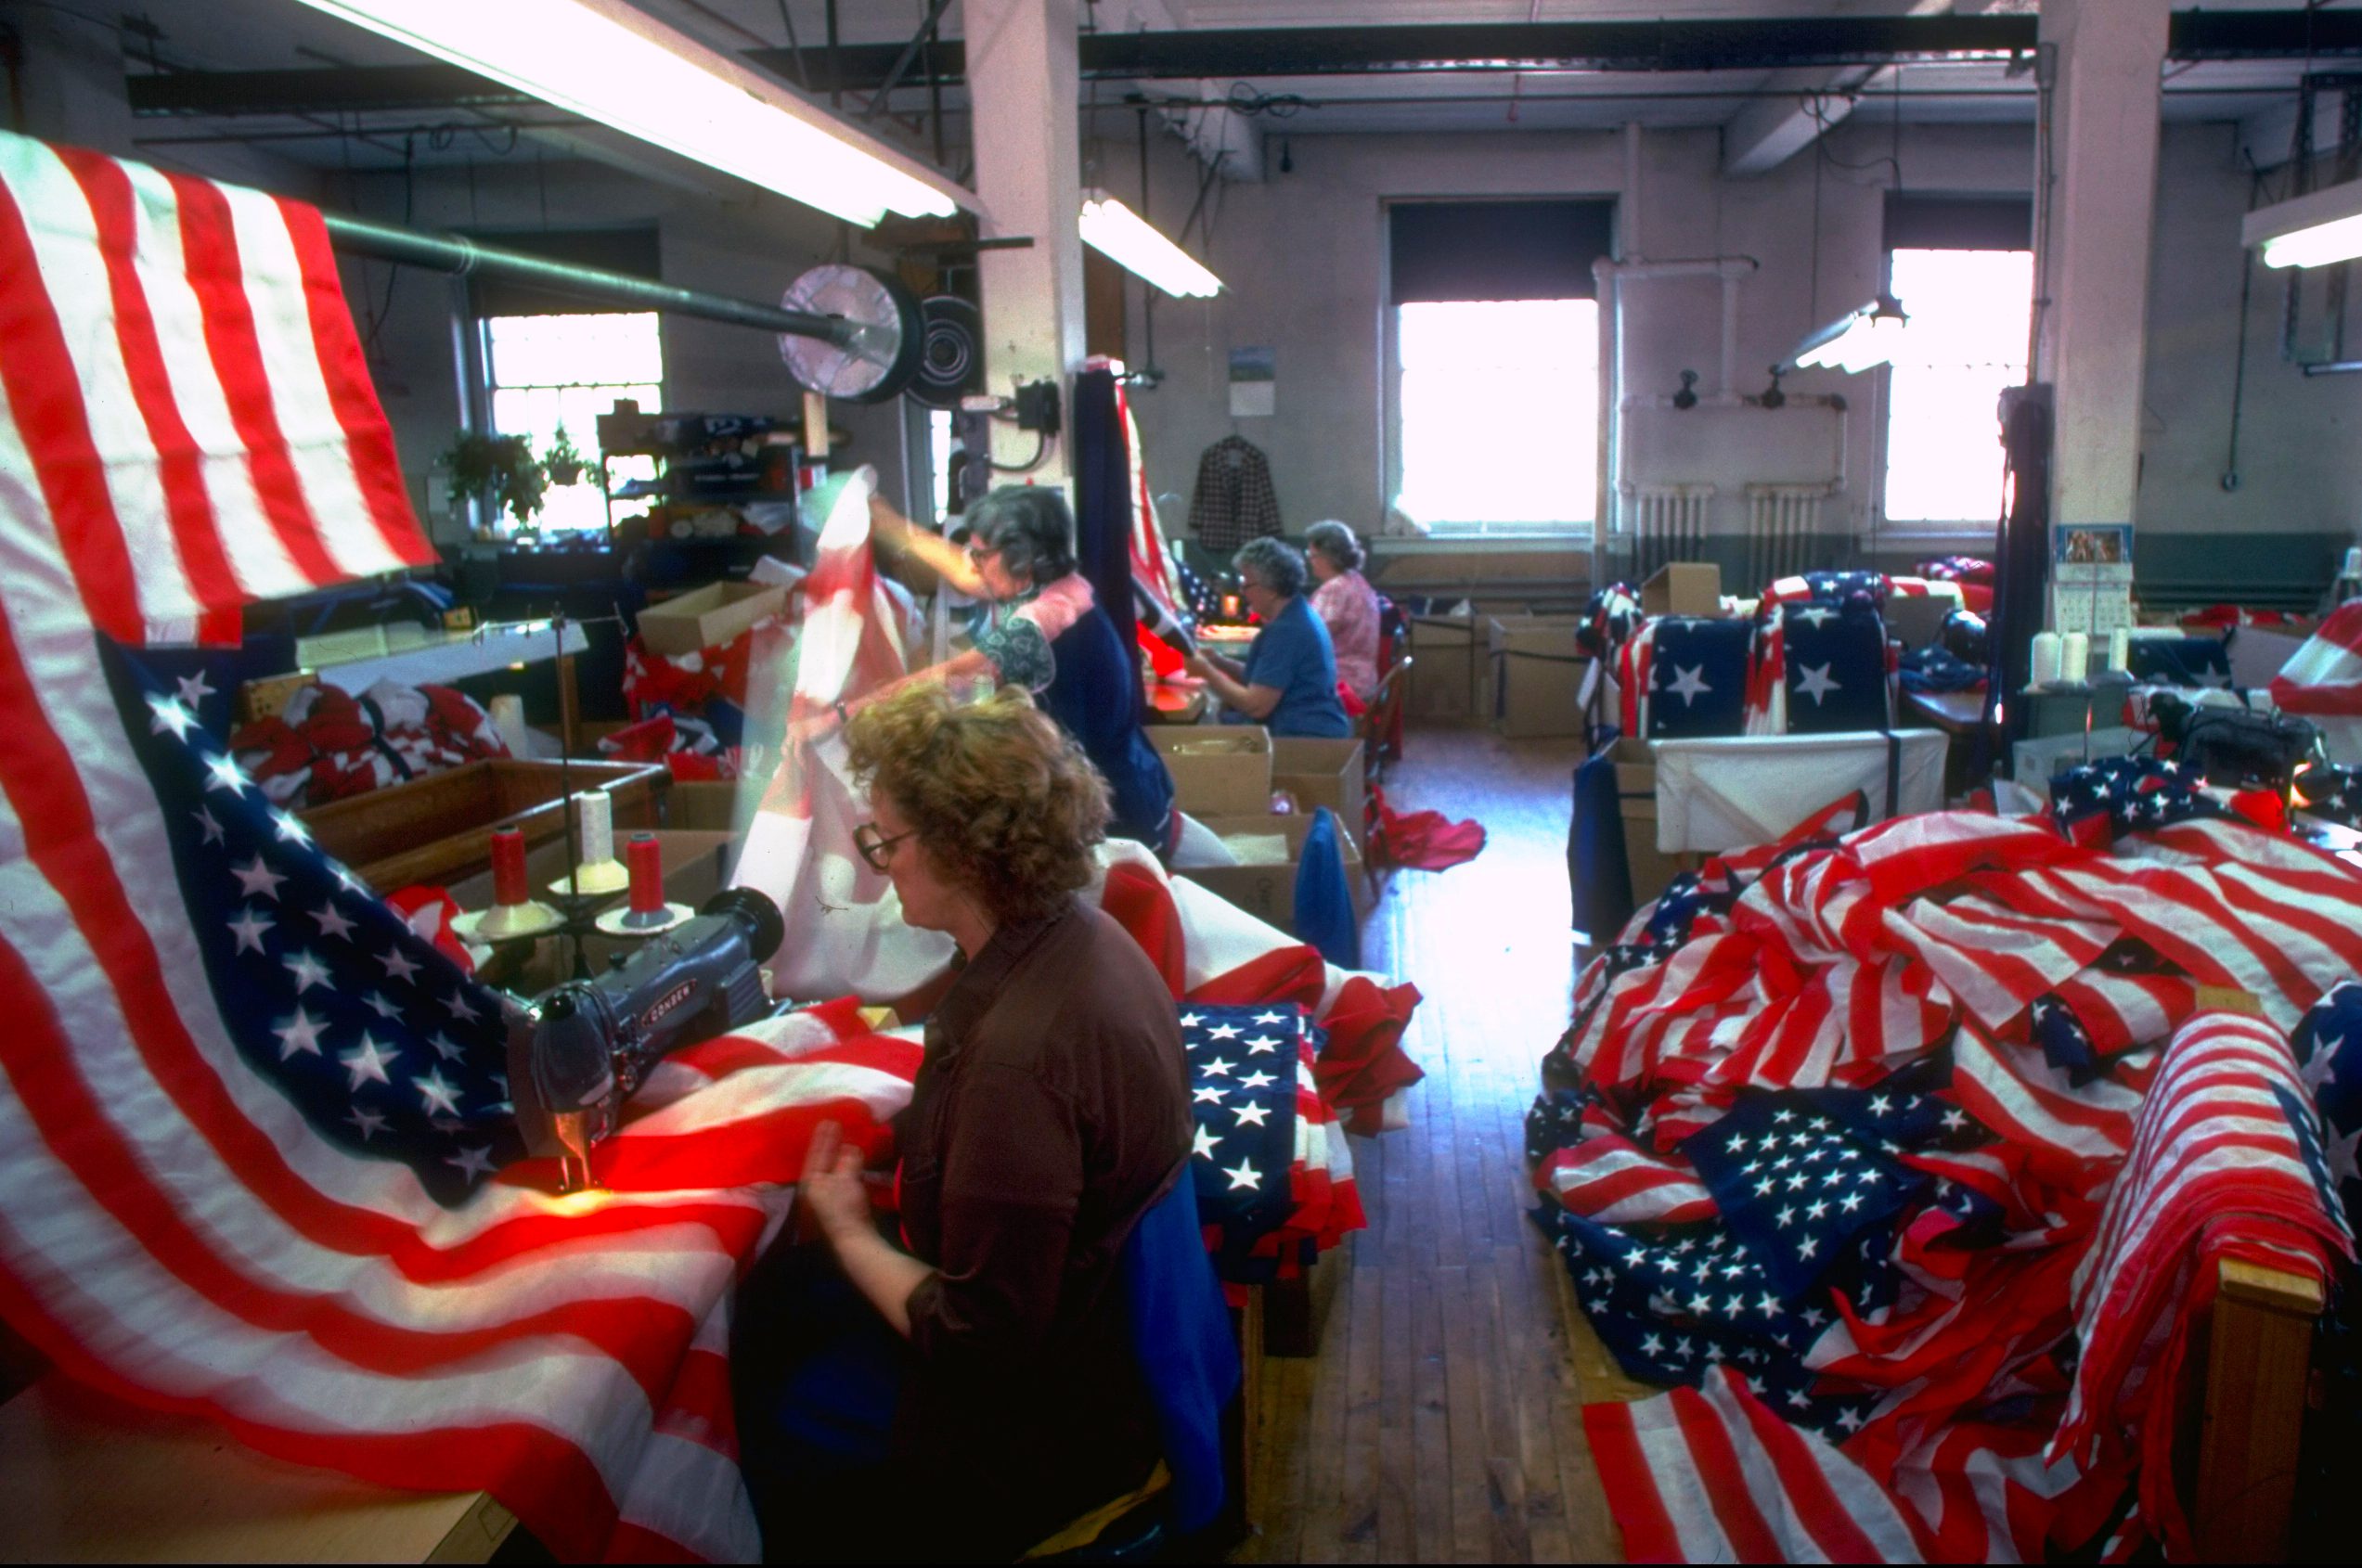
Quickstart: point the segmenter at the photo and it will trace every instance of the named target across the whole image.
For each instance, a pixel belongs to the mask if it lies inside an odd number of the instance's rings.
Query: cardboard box
[[[1712,563],[1677,562],[1663,566],[1641,585],[1641,601],[1644,613],[1652,616],[1666,615],[1713,617],[1721,613],[1722,585],[1719,566]]]
[[[1267,813],[1273,784],[1271,739],[1260,726],[1159,726],[1144,732],[1163,755],[1175,785],[1175,806],[1194,817]]]
[[[1881,612],[1890,636],[1900,640],[1906,649],[1917,649],[1937,642],[1944,618],[1960,604],[1948,597],[1891,595],[1887,599]]]
[[[1283,815],[1255,814],[1201,818],[1205,826],[1220,837],[1261,836],[1284,838],[1287,847],[1287,860],[1223,867],[1177,868],[1175,874],[1195,881],[1242,910],[1284,932],[1293,933],[1295,885],[1304,840],[1314,820],[1309,813]],[[1365,919],[1372,905],[1362,860],[1349,835],[1339,836],[1355,919]]]
[[[640,638],[652,653],[678,656],[726,644],[762,620],[784,612],[786,589],[750,583],[725,582],[694,589],[642,610],[638,622]]]
[[[1576,636],[1582,620],[1576,616],[1531,615],[1491,620],[1487,630],[1496,691],[1493,713],[1504,737],[1516,739],[1570,737],[1582,734],[1583,723],[1580,704],[1582,678],[1591,662],[1577,647]]]
[[[721,832],[742,837],[759,801],[752,781],[735,780],[676,781],[665,799],[665,825],[667,829]],[[740,798],[742,787],[746,792],[742,803]]]
[[[1422,718],[1465,719],[1478,714],[1479,671],[1478,620],[1475,615],[1416,615],[1409,618],[1413,663],[1403,709],[1410,715]]]
[[[1367,796],[1362,742],[1357,737],[1338,739],[1279,737],[1272,739],[1273,788],[1287,791],[1305,814],[1323,806],[1332,811],[1358,850],[1362,841]]]
[[[1612,747],[1631,890],[1635,908],[1658,898],[1683,868],[1679,855],[1658,849],[1657,769],[1653,754],[1646,741],[1620,739]],[[1612,939],[1594,932],[1594,941]]]

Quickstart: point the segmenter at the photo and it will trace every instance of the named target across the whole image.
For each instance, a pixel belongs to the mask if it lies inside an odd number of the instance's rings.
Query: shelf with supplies
[[[826,476],[825,463],[809,461],[799,428],[793,420],[773,416],[686,412],[642,413],[631,400],[620,400],[613,411],[597,418],[600,480],[613,540],[617,503],[640,503],[672,520],[730,508],[753,520],[756,508],[793,508],[800,495]],[[650,459],[652,471],[618,480],[619,459]]]

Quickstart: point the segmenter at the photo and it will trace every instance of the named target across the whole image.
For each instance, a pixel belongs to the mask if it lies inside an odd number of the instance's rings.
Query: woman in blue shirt
[[[1226,709],[1225,721],[1261,723],[1275,736],[1343,739],[1353,733],[1338,696],[1335,652],[1327,629],[1302,595],[1309,576],[1304,557],[1278,538],[1252,539],[1233,557],[1247,603],[1262,624],[1243,665],[1221,656],[1203,653],[1189,662],[1190,671],[1203,678]]]

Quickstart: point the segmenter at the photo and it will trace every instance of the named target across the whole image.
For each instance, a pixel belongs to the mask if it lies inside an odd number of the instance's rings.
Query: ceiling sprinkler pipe
[[[851,347],[859,334],[859,325],[845,318],[792,311],[523,253],[484,247],[460,235],[433,235],[324,212],[329,241],[339,251],[460,276],[478,274],[512,279],[582,298],[825,341],[839,347]]]

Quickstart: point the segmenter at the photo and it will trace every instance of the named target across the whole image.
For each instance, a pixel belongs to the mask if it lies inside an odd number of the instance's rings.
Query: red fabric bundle
[[[385,680],[358,697],[330,686],[314,684],[297,690],[281,714],[244,726],[230,738],[231,748],[239,765],[275,804],[307,806],[350,798],[392,783],[510,753],[485,711],[459,691],[442,687],[409,688]]]
[[[1486,845],[1486,829],[1475,819],[1452,823],[1437,811],[1398,812],[1386,800],[1383,790],[1375,790],[1376,823],[1370,839],[1374,855],[1387,863],[1407,868],[1442,870],[1473,859]]]

